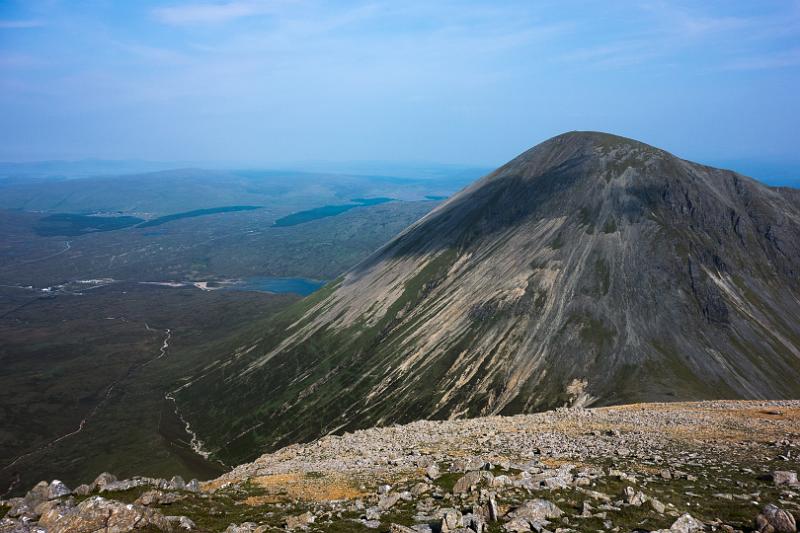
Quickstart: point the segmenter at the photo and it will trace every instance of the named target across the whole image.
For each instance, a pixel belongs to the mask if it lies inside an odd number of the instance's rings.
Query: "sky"
[[[230,1],[0,0],[0,161],[92,158],[234,162],[265,165],[295,161],[422,161],[493,166],[550,137],[569,130],[601,130],[632,137],[699,161],[800,162],[800,0],[644,1],[392,1],[234,0]]]

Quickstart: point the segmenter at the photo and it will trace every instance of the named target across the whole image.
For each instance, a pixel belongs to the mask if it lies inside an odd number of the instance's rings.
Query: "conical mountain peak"
[[[588,131],[571,131],[553,137],[529,149],[499,168],[488,178],[515,175],[530,178],[543,174],[571,162],[595,163],[586,173],[587,177],[593,172],[601,171],[605,167],[617,167],[627,162],[631,166],[641,166],[654,159],[669,159],[674,157],[669,153],[633,139],[602,132]]]
[[[333,432],[408,420],[529,412],[557,406],[685,399],[791,397],[800,395],[800,323],[786,318],[800,315],[800,206],[795,195],[763,185],[735,173],[688,162],[635,140],[597,132],[568,132],[537,145],[450,198],[343,277],[267,326],[257,340],[242,341],[249,350],[194,381],[180,393],[187,410],[220,413],[197,430],[218,446],[224,459],[247,459],[236,450],[251,449],[254,442],[271,448]]]
[[[546,142],[550,142],[572,144],[590,144],[596,146],[633,145],[646,145],[640,141],[610,133],[597,131],[569,131],[551,138]]]

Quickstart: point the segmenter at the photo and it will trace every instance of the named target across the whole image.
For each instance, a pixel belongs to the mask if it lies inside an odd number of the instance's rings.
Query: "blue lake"
[[[324,285],[326,281],[317,280],[302,278],[282,278],[260,277],[256,277],[243,280],[239,283],[226,287],[226,289],[233,290],[240,290],[276,293],[294,293],[306,296],[312,293]]]

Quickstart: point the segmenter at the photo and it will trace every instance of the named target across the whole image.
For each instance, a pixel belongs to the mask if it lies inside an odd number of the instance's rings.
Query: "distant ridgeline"
[[[351,200],[352,204],[333,205],[329,205],[302,211],[296,212],[278,219],[273,223],[273,227],[281,227],[292,226],[312,221],[318,219],[338,215],[356,207],[376,205],[392,201],[392,198],[378,197],[369,199],[359,198],[355,198]]]
[[[148,220],[132,216],[108,216],[69,214],[64,213],[51,215],[41,218],[35,227],[36,233],[40,236],[78,236],[89,233],[117,230],[133,226],[142,228],[158,226],[179,219],[197,217],[219,213],[244,211],[260,209],[260,206],[227,206],[225,207],[207,208],[172,214]]]

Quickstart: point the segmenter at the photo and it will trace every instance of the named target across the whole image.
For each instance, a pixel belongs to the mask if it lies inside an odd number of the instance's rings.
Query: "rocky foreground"
[[[120,481],[108,474],[72,490],[57,481],[39,483],[24,497],[0,502],[0,533],[23,532],[226,531],[230,533],[302,530],[336,533],[349,531],[407,533],[503,533],[591,531],[667,531],[679,533],[706,531],[759,531],[765,533],[795,533],[800,511],[800,401],[750,402],[716,402],[632,405],[597,409],[566,409],[530,415],[435,422],[423,421],[401,426],[366,430],[284,448],[208,482],[138,478]]]

